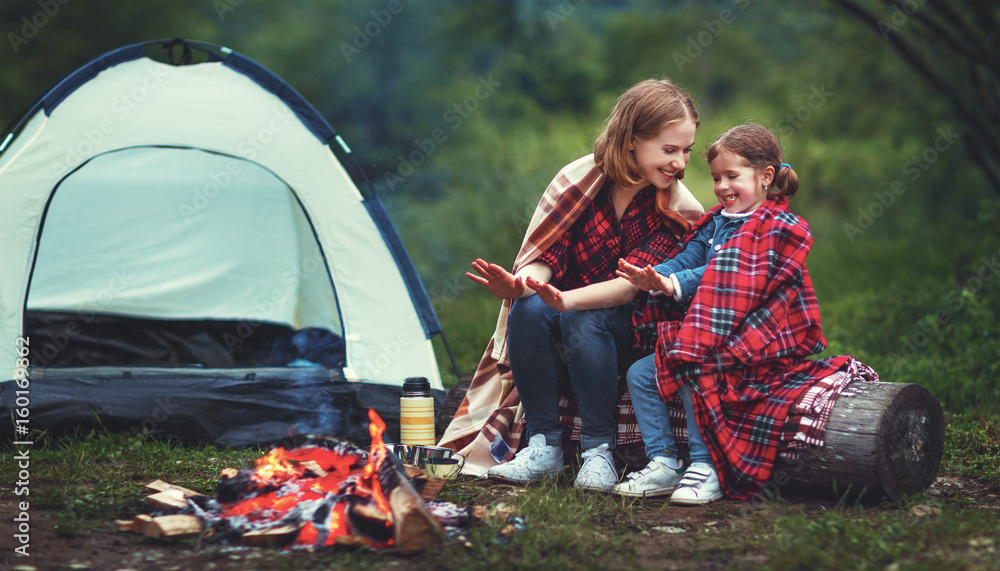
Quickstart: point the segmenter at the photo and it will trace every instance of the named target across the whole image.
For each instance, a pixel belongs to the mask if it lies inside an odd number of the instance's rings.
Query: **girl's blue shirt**
[[[673,275],[679,288],[674,298],[683,303],[689,302],[694,295],[710,260],[722,246],[753,212],[731,214],[722,209],[718,215],[711,218],[691,239],[682,252],[654,267],[655,271],[666,277]]]

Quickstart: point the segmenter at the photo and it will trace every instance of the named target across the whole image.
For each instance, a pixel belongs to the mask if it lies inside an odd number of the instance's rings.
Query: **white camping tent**
[[[273,73],[238,53],[204,43],[174,40],[132,45],[104,54],[72,73],[39,98],[8,133],[0,149],[0,330],[9,342],[0,344],[0,394],[5,412],[28,402],[32,425],[73,421],[97,411],[103,421],[121,416],[129,426],[169,428],[173,417],[151,405],[161,398],[160,409],[190,409],[177,425],[188,425],[195,414],[210,417],[200,436],[223,442],[260,441],[285,434],[305,417],[344,412],[345,394],[391,418],[398,413],[398,394],[405,377],[427,376],[437,397],[444,394],[430,339],[441,330],[426,293],[393,226],[374,192],[364,197],[342,164],[360,170],[347,145],[308,102]],[[281,332],[320,331],[342,351],[336,366],[320,366],[299,354],[290,367],[264,359],[196,358],[200,354],[238,353],[266,328],[270,335],[256,348],[270,350]],[[140,347],[124,362],[94,349],[109,331],[127,332],[102,344],[117,350],[143,336],[176,342],[186,350]],[[30,386],[19,389],[13,381],[25,375],[15,339],[25,337],[31,365]],[[184,66],[156,61],[146,56],[154,49],[183,61]],[[186,337],[170,327],[180,323],[196,331]],[[166,365],[159,360],[166,351],[176,358]],[[198,322],[213,328],[210,335],[196,329]],[[45,327],[34,329],[35,317],[44,318]],[[356,410],[339,422],[353,424]],[[210,347],[199,345],[208,335],[215,343]],[[65,358],[71,354],[86,356],[81,362]]]

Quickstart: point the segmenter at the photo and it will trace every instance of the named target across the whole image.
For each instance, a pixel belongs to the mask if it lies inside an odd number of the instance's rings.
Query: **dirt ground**
[[[12,550],[18,545],[11,514],[17,514],[15,497],[5,489],[0,504],[4,515],[0,524],[0,571],[38,571],[74,569],[117,570],[193,570],[296,569],[310,567],[310,559],[329,561],[330,554],[326,552],[289,554],[277,548],[252,548],[211,544],[198,544],[190,538],[178,540],[155,540],[115,530],[113,521],[80,527],[79,533],[67,536],[53,530],[56,512],[33,509],[30,513],[31,521],[29,557],[18,556]],[[663,499],[648,500],[636,519],[674,542],[681,553],[690,550],[697,554],[696,537],[690,531],[703,530],[710,533],[712,528],[724,522],[729,529],[750,525],[747,521],[752,514],[781,508],[767,504],[740,502],[726,499],[701,507],[672,507]],[[927,491],[929,497],[960,497],[965,501],[972,500],[984,509],[1000,513],[1000,484],[990,486],[976,481],[941,477]],[[485,505],[511,497],[511,488],[484,480],[470,480],[461,484],[478,487],[475,503]],[[737,554],[727,560],[701,559],[694,564],[700,568],[749,567],[766,562],[766,555],[758,553]],[[401,570],[427,568],[424,554],[405,556],[387,553],[385,564]],[[663,567],[649,541],[634,541],[633,545],[640,563],[652,568]],[[804,506],[805,511],[819,513],[833,506],[834,501],[802,498],[785,498]]]

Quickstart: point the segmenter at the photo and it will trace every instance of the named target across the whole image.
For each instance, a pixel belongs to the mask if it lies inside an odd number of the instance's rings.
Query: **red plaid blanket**
[[[467,459],[463,473],[475,475],[484,473],[492,466],[511,457],[521,447],[524,430],[520,402],[512,379],[507,356],[507,318],[511,304],[509,300],[502,303],[495,332],[477,369],[465,398],[439,444],[459,450]],[[514,264],[514,272],[532,262],[571,227],[606,182],[606,176],[594,166],[593,155],[588,155],[564,167],[550,183],[537,206]],[[679,236],[689,223],[699,219],[705,210],[679,180],[673,187],[657,193],[657,206],[668,228]]]
[[[682,320],[661,321],[657,325],[656,361],[661,398],[671,399],[685,382],[692,386],[695,414],[718,470],[723,489],[730,497],[747,499],[760,490],[769,478],[794,403],[800,402],[815,383],[850,365],[852,357],[841,356],[818,360],[804,359],[825,349],[818,305],[805,262],[812,243],[807,223],[789,210],[787,199],[771,199],[757,209],[716,254],[708,266],[697,291]],[[717,214],[722,206],[716,206],[700,223]]]
[[[838,397],[853,380],[875,382],[879,380],[877,373],[865,364],[851,357],[842,369],[829,376],[814,380],[792,407],[780,437],[778,454],[787,461],[797,460],[801,451],[811,447],[822,447],[825,442],[825,428]],[[617,446],[643,445],[630,396],[625,386],[621,384],[618,401],[618,429]],[[564,438],[579,442],[581,435],[581,422],[576,402],[572,394],[567,391],[560,398],[561,421],[565,427]],[[667,403],[673,434],[678,442],[687,443],[686,415],[682,405],[676,396]]]

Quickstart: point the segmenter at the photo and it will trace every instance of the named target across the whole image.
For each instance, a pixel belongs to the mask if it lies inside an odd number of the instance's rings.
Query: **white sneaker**
[[[530,438],[528,446],[517,453],[514,458],[507,462],[490,468],[487,474],[488,478],[516,484],[524,484],[535,479],[556,477],[564,465],[562,448],[558,446],[550,446],[546,444],[545,435],[537,434]]]
[[[641,471],[630,473],[626,480],[613,487],[612,492],[623,496],[638,497],[654,497],[672,494],[681,480],[684,472],[683,466],[677,469],[670,468],[666,463],[666,457],[658,456],[651,460]]]
[[[608,444],[603,444],[595,448],[588,449],[582,453],[583,463],[575,479],[574,487],[604,492],[609,492],[618,483],[618,475],[616,471],[613,456]]]
[[[701,505],[721,498],[723,495],[717,473],[712,465],[701,462],[694,462],[684,474],[677,488],[670,498],[671,503],[686,505]]]

